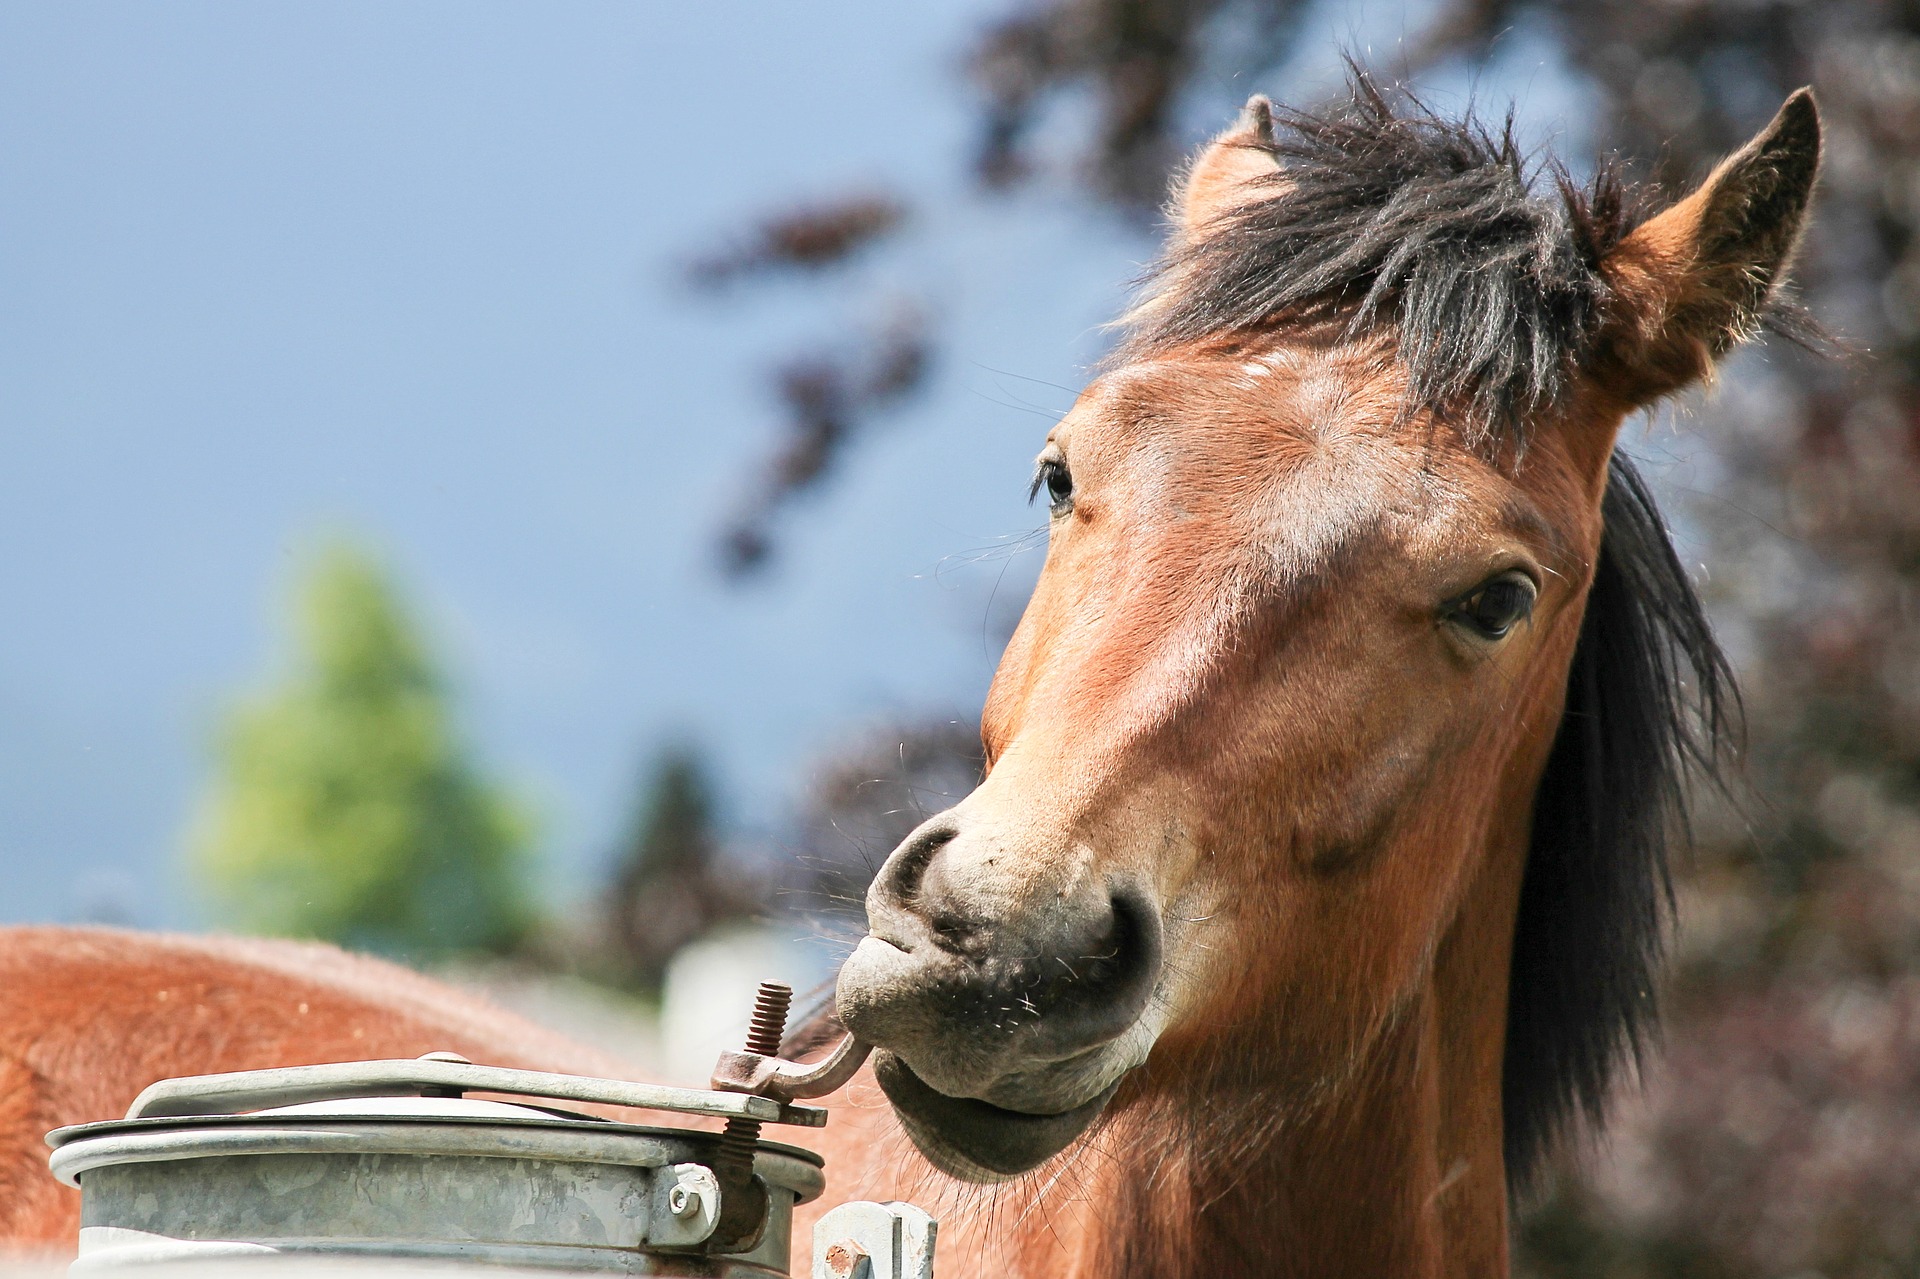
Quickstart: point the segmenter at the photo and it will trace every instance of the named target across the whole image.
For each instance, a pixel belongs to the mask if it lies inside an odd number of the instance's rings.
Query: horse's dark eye
[[[1509,572],[1492,579],[1458,602],[1453,610],[1453,617],[1482,638],[1495,640],[1505,637],[1513,627],[1530,616],[1537,592],[1533,582],[1521,573]]]
[[[1071,476],[1065,466],[1057,464],[1049,468],[1046,485],[1051,504],[1056,507],[1062,506],[1071,500],[1073,488]]]
[[[1063,514],[1072,508],[1073,484],[1071,475],[1064,462],[1051,458],[1045,458],[1038,464],[1030,494],[1030,501],[1044,487],[1048,495],[1051,512],[1055,515]]]

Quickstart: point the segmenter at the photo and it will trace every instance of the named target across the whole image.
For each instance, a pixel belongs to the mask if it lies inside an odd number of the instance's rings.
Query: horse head
[[[1664,837],[1682,758],[1719,719],[1726,671],[1644,488],[1614,442],[1630,413],[1702,377],[1776,308],[1819,163],[1819,118],[1806,90],[1686,199],[1647,218],[1605,170],[1589,186],[1531,181],[1511,137],[1394,104],[1360,78],[1349,103],[1324,114],[1282,113],[1258,98],[1182,179],[1166,253],[1112,357],[1045,441],[1034,483],[1051,516],[1047,563],[995,677],[982,724],[989,769],[975,792],[909,836],[883,865],[867,897],[870,931],[840,973],[836,1005],[847,1027],[879,1047],[876,1074],[908,1133],[933,1164],[971,1181],[1017,1176],[1064,1149],[1105,1114],[1249,1101],[1272,1115],[1310,1115],[1370,1080],[1397,1080],[1400,1107],[1502,1192],[1568,1114],[1597,1105],[1614,1064],[1642,1030],[1665,889]]]

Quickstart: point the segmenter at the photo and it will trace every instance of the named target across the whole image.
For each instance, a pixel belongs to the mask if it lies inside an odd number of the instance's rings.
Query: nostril
[[[1064,1052],[1117,1037],[1131,1027],[1143,1012],[1160,975],[1162,942],[1159,913],[1146,895],[1128,886],[1111,890],[1108,916],[1098,931],[1087,934],[1075,955],[1062,951],[1046,966],[1034,992],[1036,1005],[1045,1012],[1040,1039],[1058,1042]]]
[[[937,856],[958,834],[957,825],[944,813],[923,824],[894,850],[876,875],[868,895],[869,929],[905,949],[911,949],[908,933],[921,931],[911,926],[916,919],[924,926],[932,926],[926,918],[922,895],[928,871]]]
[[[1113,897],[1116,979],[1124,983],[1137,985],[1142,982],[1149,988],[1158,982],[1162,954],[1161,916],[1157,907],[1138,891],[1117,892]]]
[[[1099,987],[1110,984],[1129,968],[1137,965],[1142,955],[1151,945],[1148,939],[1149,919],[1144,907],[1132,898],[1115,895],[1110,902],[1110,914],[1104,932],[1081,958],[1085,966],[1083,976],[1089,985]]]
[[[954,839],[958,832],[954,825],[941,819],[936,819],[918,830],[905,841],[889,859],[888,868],[891,890],[904,902],[910,902],[919,896],[927,872],[938,852]]]

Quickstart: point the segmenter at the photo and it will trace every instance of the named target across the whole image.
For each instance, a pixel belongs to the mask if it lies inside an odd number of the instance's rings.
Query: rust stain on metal
[[[844,1240],[830,1246],[826,1252],[827,1265],[832,1274],[840,1279],[852,1279],[861,1262],[869,1259],[866,1251],[852,1240]]]

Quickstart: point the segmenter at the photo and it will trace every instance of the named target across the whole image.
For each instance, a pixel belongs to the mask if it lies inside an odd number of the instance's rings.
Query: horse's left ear
[[[1263,95],[1255,95],[1248,101],[1235,124],[1207,145],[1175,184],[1169,211],[1176,230],[1190,239],[1204,224],[1221,214],[1277,193],[1276,189],[1257,180],[1279,173],[1280,165],[1274,150],[1273,104]]]
[[[1641,404],[1711,376],[1716,359],[1755,333],[1798,248],[1821,156],[1821,126],[1812,90],[1804,88],[1790,96],[1769,125],[1739,151],[1721,163],[1696,192],[1634,230],[1601,264],[1615,302],[1606,337],[1607,377],[1626,398]]]

